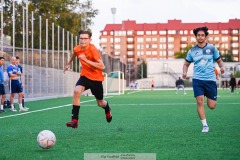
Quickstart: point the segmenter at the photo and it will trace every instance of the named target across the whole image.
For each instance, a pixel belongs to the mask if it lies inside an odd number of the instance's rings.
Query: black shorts
[[[85,90],[90,89],[92,93],[98,101],[99,100],[103,100],[103,88],[102,81],[95,81],[91,80],[84,76],[81,76],[78,81],[77,80],[76,86],[80,85],[85,87]]]
[[[0,84],[0,95],[5,95],[5,89],[4,84]]]

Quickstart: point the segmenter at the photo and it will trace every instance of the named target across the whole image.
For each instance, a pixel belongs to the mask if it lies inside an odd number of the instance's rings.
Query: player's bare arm
[[[217,60],[218,65],[220,68],[221,74],[224,74],[225,70],[224,64],[221,58]]]
[[[70,67],[70,65],[73,60],[76,56],[75,54],[76,53],[72,54],[69,61],[65,67],[63,73],[64,71],[64,75],[65,73]]]
[[[92,66],[101,70],[104,70],[105,69],[105,65],[103,64],[102,60],[99,59],[98,62],[95,62],[88,60],[84,54],[82,54],[78,56],[79,59],[84,60],[84,61]]]
[[[183,67],[183,76],[182,74],[183,79],[186,79],[187,75],[187,73],[190,63],[186,61],[185,60]]]

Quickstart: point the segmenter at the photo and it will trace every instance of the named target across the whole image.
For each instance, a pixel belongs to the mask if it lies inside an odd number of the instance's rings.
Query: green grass
[[[14,160],[18,159],[31,160],[48,159],[55,160],[83,160],[84,153],[156,153],[157,159],[160,160],[170,159],[177,160],[200,160],[239,159],[240,155],[240,94],[230,94],[228,90],[219,90],[219,95],[217,109],[211,110],[206,107],[208,125],[210,126],[210,132],[206,134],[200,132],[202,128],[200,121],[197,114],[195,100],[192,91],[188,91],[188,95],[179,94],[175,96],[175,91],[154,91],[142,91],[131,94],[109,97],[108,100],[112,109],[113,120],[110,124],[106,122],[103,110],[97,106],[95,101],[87,101],[95,98],[93,97],[81,97],[80,122],[78,129],[66,128],[65,123],[70,120],[71,110],[71,105],[63,107],[39,112],[38,110],[69,104],[72,102],[71,98],[61,98],[31,102],[27,102],[26,106],[30,108],[28,114],[15,113],[8,111],[0,114],[0,133],[1,137],[0,144],[1,151],[0,160]],[[55,133],[57,140],[56,144],[53,148],[46,150],[42,149],[37,145],[36,138],[39,132],[48,129]],[[12,114],[17,116],[10,117]]]

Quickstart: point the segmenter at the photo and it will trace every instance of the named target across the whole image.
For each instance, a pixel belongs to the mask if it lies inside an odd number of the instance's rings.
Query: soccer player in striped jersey
[[[194,62],[193,85],[194,95],[196,99],[197,105],[197,111],[203,126],[202,132],[206,132],[205,133],[209,131],[209,127],[206,120],[206,116],[204,106],[204,96],[208,97],[207,98],[207,104],[210,109],[214,109],[216,107],[217,101],[217,93],[216,76],[214,70],[214,62],[216,61],[218,64],[220,68],[221,73],[223,74],[224,72],[224,64],[216,47],[215,47],[211,44],[207,43],[208,29],[207,27],[201,27],[193,29],[193,32],[195,36],[198,44],[189,50],[183,66],[183,76],[184,80],[187,76],[187,72],[190,64]]]
[[[74,52],[71,57],[64,69],[64,74],[70,67],[70,65],[74,58],[77,57],[82,65],[82,69],[80,75],[80,77],[76,84],[74,91],[73,98],[72,117],[71,121],[66,123],[67,127],[77,128],[78,127],[78,123],[80,106],[80,97],[83,92],[88,89],[90,89],[93,95],[95,96],[98,106],[103,108],[105,110],[105,114],[107,122],[110,123],[112,119],[111,109],[107,101],[103,99],[103,87],[102,83],[104,79],[103,72],[103,71],[105,67],[102,61],[100,53],[98,51],[94,45],[90,43],[92,34],[90,31],[86,31],[83,30],[79,31],[79,36],[80,44],[74,47]]]

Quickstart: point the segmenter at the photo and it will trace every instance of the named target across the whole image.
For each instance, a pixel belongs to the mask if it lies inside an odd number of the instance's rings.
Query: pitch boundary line
[[[17,114],[11,115],[0,117],[0,119],[2,119],[12,117],[19,116],[32,113],[45,111],[48,110],[56,109],[61,108],[68,106],[70,106],[73,104],[65,104],[67,105],[58,106],[47,108],[41,109],[39,110],[29,111]],[[81,104],[84,103],[95,101],[97,100],[95,99],[91,99],[93,100],[89,100],[81,102]],[[107,98],[111,98],[114,96],[110,96],[108,97],[104,97]]]

